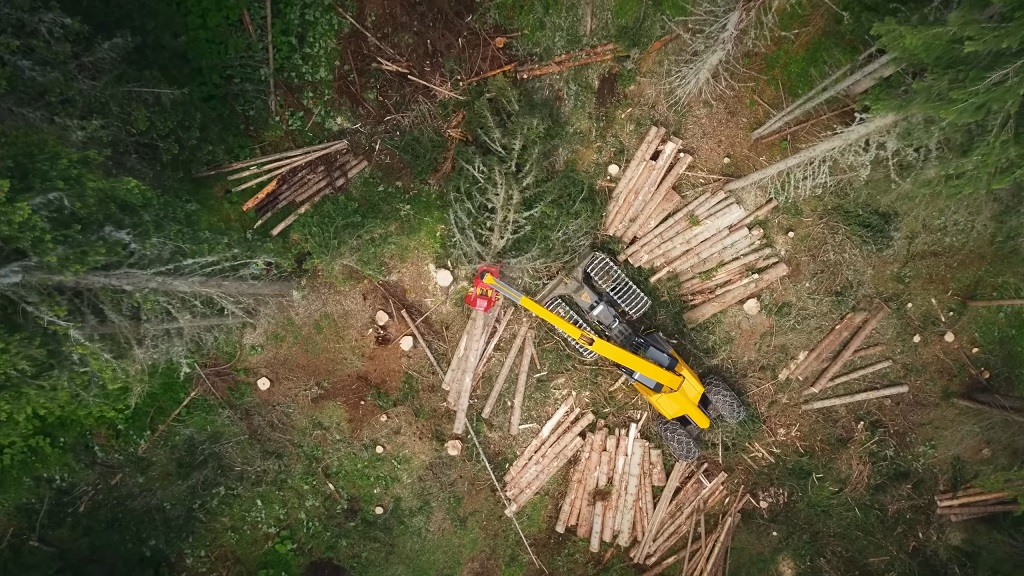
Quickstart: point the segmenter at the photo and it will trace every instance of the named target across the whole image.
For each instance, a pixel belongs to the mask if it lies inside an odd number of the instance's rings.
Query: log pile
[[[525,505],[544,485],[553,476],[574,456],[583,448],[583,453],[587,454],[594,435],[589,433],[586,441],[579,436],[596,418],[590,411],[583,413],[579,407],[573,408],[575,396],[571,394],[559,407],[504,475],[504,491],[509,501],[505,514],[511,516]]]
[[[772,199],[750,214],[719,186],[697,190],[686,202],[673,188],[694,158],[680,151],[681,141],[673,136],[665,140],[665,128],[651,127],[612,193],[603,224],[603,232],[621,239],[628,246],[619,257],[635,265],[654,269],[653,281],[672,275],[681,285],[681,296],[693,306],[683,317],[689,325],[695,325],[732,305],[749,298],[788,274],[788,268],[762,240],[763,230],[752,224],[772,210],[778,203]]]
[[[502,300],[488,312],[473,310],[442,382],[442,388],[448,391],[446,405],[457,412],[452,429],[454,434],[461,435],[465,429],[473,386],[480,378],[486,365],[511,318],[513,310],[502,312]]]
[[[1011,483],[1006,489],[998,491],[987,490],[980,488],[967,488],[956,492],[952,492],[936,495],[937,515],[948,517],[950,521],[957,522],[999,513],[1010,512],[1019,512],[1024,508],[1018,499],[1021,491],[1022,483]]]
[[[811,386],[802,392],[804,396],[816,394],[833,386],[857,379],[889,367],[893,364],[891,359],[862,362],[851,370],[841,374],[841,370],[853,361],[877,355],[886,349],[883,345],[864,346],[865,341],[884,318],[889,314],[889,309],[880,301],[872,311],[855,310],[848,313],[809,351],[802,352],[780,375],[781,380],[789,379],[811,382]],[[810,410],[907,392],[909,388],[905,385],[898,385],[819,400],[802,405],[802,410]]]
[[[340,140],[229,164],[207,170],[195,176],[205,176],[229,172],[228,180],[247,179],[243,183],[233,187],[230,191],[235,192],[263,184],[262,188],[242,206],[243,211],[254,210],[259,218],[253,229],[265,223],[282,210],[291,209],[291,213],[271,230],[270,235],[276,236],[328,194],[337,194],[361,171],[369,165],[368,160],[351,152],[346,140]]]

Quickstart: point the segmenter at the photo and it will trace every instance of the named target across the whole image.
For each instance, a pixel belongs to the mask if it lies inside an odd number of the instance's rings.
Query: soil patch
[[[313,407],[329,402],[340,403],[353,433],[358,432],[367,421],[380,415],[381,408],[373,401],[375,394],[393,395],[397,390],[407,366],[418,363],[418,358],[404,354],[395,342],[406,327],[385,295],[373,281],[359,280],[352,286],[342,289],[315,278],[300,301],[290,303],[278,314],[269,314],[245,339],[247,345],[260,351],[246,363],[251,378],[268,377],[272,383],[270,389],[256,392],[257,397],[268,402]],[[373,317],[378,310],[385,310],[392,318],[384,327],[377,327]]]

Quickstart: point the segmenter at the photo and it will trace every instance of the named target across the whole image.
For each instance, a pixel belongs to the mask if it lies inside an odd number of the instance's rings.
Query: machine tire
[[[683,424],[674,420],[669,420],[660,414],[655,413],[652,423],[671,453],[679,460],[688,462],[696,460],[699,456],[700,450],[696,441],[688,432]]]
[[[715,412],[723,418],[727,423],[735,423],[743,419],[746,414],[746,410],[739,398],[719,375],[709,375],[702,379],[706,394]]]

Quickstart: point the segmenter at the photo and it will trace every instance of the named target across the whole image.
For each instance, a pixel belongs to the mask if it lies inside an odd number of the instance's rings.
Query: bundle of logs
[[[952,522],[957,522],[999,513],[1012,512],[1018,512],[1024,509],[1019,499],[1024,482],[1009,483],[1003,490],[996,491],[979,488],[968,488],[935,496],[938,515],[948,517]]]
[[[872,312],[857,310],[847,313],[829,332],[823,339],[808,352],[802,352],[780,375],[780,379],[790,378],[801,381],[810,380],[812,385],[803,392],[804,396],[818,393],[833,386],[854,380],[892,366],[892,359],[887,359],[862,365],[842,374],[839,373],[849,362],[881,353],[885,350],[883,345],[863,346],[865,341],[879,324],[888,314],[890,310],[880,301]],[[801,406],[802,410],[811,410],[903,393],[910,389],[905,385],[897,385],[829,398],[806,403]]]
[[[559,407],[552,417],[548,420],[504,476],[504,491],[509,501],[505,513],[510,516],[523,507],[544,485],[553,476],[575,455],[581,450],[589,446],[589,439],[586,443],[579,435],[596,419],[590,411],[584,413],[576,406],[570,414],[576,395],[570,395]]]
[[[447,391],[447,406],[456,412],[452,433],[461,436],[465,430],[473,389],[482,379],[499,342],[511,321],[514,309],[502,310],[502,300],[488,312],[473,310],[443,379],[442,388]],[[481,412],[482,418],[490,418],[508,381],[514,376],[516,382],[510,405],[508,432],[511,436],[518,434],[532,366],[539,370],[540,364],[536,349],[534,328],[530,318],[525,318],[520,322],[512,344],[505,354],[503,362]],[[456,439],[448,443],[449,454],[457,455],[461,452],[462,442]]]
[[[630,163],[623,172],[612,194],[602,228],[604,233],[618,237],[628,245],[620,257],[636,265],[656,269],[652,281],[672,274],[681,284],[682,297],[694,306],[683,315],[690,326],[699,323],[734,304],[749,298],[789,273],[788,267],[774,256],[772,249],[762,243],[763,230],[751,224],[764,216],[778,204],[773,199],[749,214],[728,194],[716,186],[695,191],[687,202],[673,188],[692,160],[690,155],[678,152],[682,142],[673,136],[665,140],[665,128],[651,127]]]
[[[231,172],[226,179],[233,180],[252,178],[232,188],[233,193],[267,182],[264,186],[242,206],[243,211],[254,210],[259,218],[254,228],[261,226],[283,209],[292,209],[291,213],[271,230],[270,235],[276,236],[328,194],[338,194],[351,180],[354,176],[368,166],[368,160],[351,152],[345,139],[295,150],[274,154],[213,168],[196,175],[201,176]]]

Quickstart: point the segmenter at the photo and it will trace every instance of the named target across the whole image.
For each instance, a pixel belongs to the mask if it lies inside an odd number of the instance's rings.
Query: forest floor
[[[1009,423],[962,410],[947,400],[973,385],[1011,391],[1014,366],[1005,364],[1006,332],[995,327],[1021,318],[996,312],[967,310],[958,298],[1006,286],[995,255],[975,242],[987,215],[1000,208],[984,200],[920,204],[918,197],[888,179],[875,176],[844,190],[787,201],[765,223],[765,237],[791,268],[789,277],[760,296],[763,313],[750,317],[735,307],[694,329],[684,328],[670,287],[649,285],[657,301],[645,320],[677,341],[684,358],[699,370],[722,369],[753,410],[748,420],[704,435],[705,459],[747,486],[761,510],[746,510],[730,557],[730,574],[928,573],[965,563],[961,543],[986,536],[934,518],[932,496],[939,491],[1014,465],[1024,455]],[[427,213],[411,242],[388,248],[379,274],[361,269],[346,251],[307,278],[302,299],[269,312],[245,337],[240,386],[266,375],[273,387],[254,395],[269,413],[279,409],[298,421],[330,419],[308,439],[319,456],[338,449],[331,430],[344,430],[358,465],[336,463],[312,473],[314,459],[299,459],[295,473],[307,474],[322,499],[337,487],[356,497],[341,537],[303,515],[315,513],[299,498],[279,497],[289,522],[264,525],[273,543],[288,529],[284,555],[294,566],[329,557],[314,573],[415,573],[479,575],[537,573],[502,508],[477,451],[469,445],[459,459],[443,453],[453,414],[444,408],[439,379],[418,348],[403,354],[395,342],[406,330],[398,312],[404,307],[416,317],[429,314],[419,327],[444,369],[469,315],[461,301],[470,274],[463,268],[449,291],[434,284],[430,265],[449,267],[443,247],[418,245],[416,238],[437,237],[447,221]],[[766,62],[753,63],[734,91],[682,110],[667,110],[660,75],[678,47],[669,45],[644,72],[604,63],[530,81],[561,104],[575,139],[566,143],[568,161],[599,184],[608,163],[626,164],[645,129],[656,122],[683,140],[695,173],[728,177],[746,174],[799,149],[851,120],[841,115],[780,140],[751,143],[749,131],[805,89],[806,78]],[[490,70],[525,52],[546,56],[588,44],[537,40],[578,25],[578,19],[519,30],[517,19],[482,29],[469,4],[452,3],[428,16],[414,2],[362,2],[357,20],[374,15],[369,29],[433,84]],[[379,84],[374,98],[365,98],[372,62],[366,36],[353,29],[343,38],[353,53],[336,89],[369,127],[366,145],[374,150],[375,177],[355,195],[406,186],[400,197],[411,197],[442,158],[444,125],[457,103],[447,99],[435,107],[433,90],[395,79]],[[895,365],[861,384],[910,384],[910,394],[811,413],[798,410],[802,385],[778,381],[778,375],[800,351],[809,349],[846,311],[879,298],[893,310],[868,344],[884,344]],[[584,364],[566,351],[557,334],[539,331],[540,374],[528,391],[523,423],[540,423],[570,389],[611,425],[622,425],[646,408],[631,389],[609,390],[618,375],[607,363]],[[551,574],[635,574],[620,554],[605,562],[575,536],[554,534],[553,525],[565,480],[559,476],[518,515],[526,537]],[[491,423],[470,416],[490,463],[502,472],[532,435],[508,436],[503,405]],[[213,566],[268,566],[265,540],[248,550],[236,543],[224,556],[210,555]],[[737,198],[749,210],[763,203],[769,190],[742,190]],[[747,442],[758,442],[774,456],[773,462],[748,453]],[[473,400],[477,407],[496,370],[493,362]],[[683,193],[712,180],[695,174],[682,182]],[[244,530],[247,515],[224,521],[227,531]],[[392,316],[381,331],[373,323],[378,309]],[[494,48],[499,29],[509,36],[510,48]],[[975,376],[984,368],[994,374],[989,384]],[[793,44],[807,48],[815,39],[799,37]],[[376,504],[386,509],[379,518],[370,512]],[[948,330],[957,334],[953,343],[942,340]],[[334,467],[344,480],[328,476]]]

